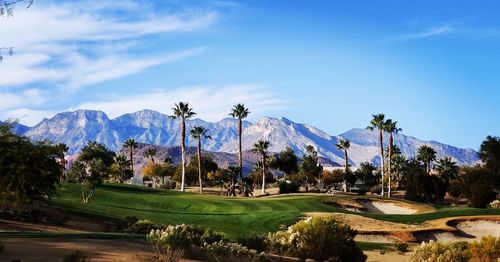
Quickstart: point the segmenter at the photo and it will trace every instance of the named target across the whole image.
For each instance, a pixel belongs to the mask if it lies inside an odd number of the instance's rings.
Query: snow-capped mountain
[[[75,154],[90,140],[95,140],[116,151],[120,150],[124,139],[132,138],[141,143],[170,147],[179,145],[180,137],[180,129],[179,120],[173,119],[166,115],[150,110],[145,110],[123,115],[111,120],[103,111],[79,110],[77,111],[60,113],[50,119],[45,119],[33,127],[20,128],[17,132],[25,135],[35,140],[47,139],[56,143],[65,143],[70,147],[69,154]],[[290,146],[300,156],[305,155],[307,145],[314,146],[320,156],[337,163],[344,163],[344,153],[335,147],[339,138],[346,138],[351,140],[351,146],[348,151],[351,164],[357,165],[362,162],[367,161],[374,163],[379,163],[378,133],[362,129],[353,129],[338,136],[332,136],[310,125],[296,123],[288,119],[263,118],[255,123],[244,121],[243,142],[243,150],[248,151],[257,140],[263,139],[271,142],[270,152],[279,152]],[[203,149],[207,151],[231,153],[237,152],[237,119],[227,118],[217,122],[207,122],[200,119],[186,120],[186,127],[187,133],[193,126],[202,126],[208,129],[212,139],[203,141]],[[407,157],[413,157],[421,145],[428,145],[434,148],[437,152],[438,157],[451,156],[459,165],[472,165],[478,161],[477,153],[471,149],[463,149],[432,141],[424,141],[397,133],[394,137],[395,143]],[[196,142],[187,134],[187,146],[195,146]],[[389,141],[385,135],[385,142]]]

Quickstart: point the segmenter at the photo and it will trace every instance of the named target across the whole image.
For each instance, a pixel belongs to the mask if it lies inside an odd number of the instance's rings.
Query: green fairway
[[[441,208],[433,213],[408,215],[363,214],[346,211],[323,203],[330,196],[312,195],[304,195],[282,196],[270,198],[236,198],[212,195],[201,195],[193,193],[182,193],[177,191],[154,189],[139,186],[112,184],[107,184],[98,188],[94,198],[87,204],[82,204],[80,186],[76,184],[64,184],[59,190],[51,202],[68,210],[88,215],[109,218],[122,219],[128,216],[135,216],[141,219],[149,219],[156,223],[171,224],[195,224],[226,233],[228,237],[233,238],[254,233],[263,234],[278,230],[281,225],[289,225],[295,222],[306,212],[339,212],[356,214],[378,219],[410,224],[421,223],[428,220],[439,218],[455,216],[486,215],[500,215],[500,209],[479,209],[463,207],[453,208]]]

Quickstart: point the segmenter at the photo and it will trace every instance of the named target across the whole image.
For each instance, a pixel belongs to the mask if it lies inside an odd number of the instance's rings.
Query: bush
[[[381,194],[382,190],[382,186],[380,185],[376,185],[374,186],[370,189],[370,191],[371,193],[376,194]]]
[[[488,204],[488,207],[493,208],[500,208],[500,200],[496,200],[492,201],[492,202]]]
[[[175,189],[177,184],[176,185],[176,181],[172,180],[166,180],[161,186],[161,188],[166,189]]]
[[[265,254],[258,254],[256,250],[250,249],[237,243],[233,243],[229,242],[220,241],[210,244],[209,244],[204,247],[205,251],[209,254],[210,259],[218,262],[225,261],[229,261],[227,262],[234,261],[237,257],[241,262],[241,258],[245,258],[249,261],[267,261]]]
[[[401,254],[403,254],[407,252],[408,250],[408,244],[404,242],[395,242],[394,245],[395,249]]]
[[[341,261],[365,261],[366,257],[356,244],[354,238],[356,231],[352,230],[349,226],[338,222],[331,217],[321,218],[323,217],[315,217],[300,221],[288,228],[288,230],[269,234],[269,248],[273,251],[281,255],[287,255],[297,257],[303,260],[309,258],[322,261],[328,260]]]
[[[254,249],[258,252],[265,252],[268,248],[267,236],[263,236],[254,234],[249,236],[243,237],[239,237],[236,242],[250,249]]]
[[[282,194],[297,193],[299,190],[300,185],[294,182],[288,182],[284,181],[279,183],[279,193]]]
[[[486,208],[488,204],[496,198],[496,193],[492,190],[490,185],[488,185],[480,183],[474,183],[471,187],[471,193],[472,191],[470,198],[471,206],[477,208]]]
[[[88,257],[82,252],[78,250],[76,251],[63,257],[63,261],[66,262],[90,262],[91,260],[90,258],[86,258]]]
[[[153,250],[159,259],[160,260],[166,260],[172,256],[179,259],[185,254],[190,255],[199,252],[199,250],[202,245],[202,237],[205,232],[205,230],[197,226],[181,224],[174,226],[170,225],[161,230],[157,229],[150,232],[146,237],[149,243],[153,246]]]
[[[138,234],[148,234],[152,229],[156,229],[157,228],[153,222],[149,220],[145,219],[147,220],[139,220],[129,226],[126,230],[126,232]]]
[[[480,240],[469,243],[465,242],[457,242],[443,243],[431,241],[426,244],[424,243],[414,251],[410,258],[410,261],[418,262],[429,261],[452,261],[456,262],[467,261],[477,262],[484,261],[496,261],[496,259],[500,257],[500,238],[490,236],[484,237]]]
[[[201,237],[201,243],[204,244],[210,244],[221,241],[225,241],[224,235],[222,233],[214,231],[210,229],[207,229],[203,234]]]

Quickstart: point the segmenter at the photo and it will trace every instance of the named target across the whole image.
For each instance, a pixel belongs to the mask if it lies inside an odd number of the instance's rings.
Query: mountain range
[[[114,151],[119,151],[125,139],[132,138],[141,143],[167,147],[174,147],[179,145],[180,137],[180,127],[178,119],[172,119],[167,115],[151,110],[144,110],[127,114],[111,119],[103,111],[85,110],[80,110],[71,112],[62,112],[49,119],[44,119],[32,128],[17,123],[14,127],[15,132],[26,136],[35,141],[47,139],[55,143],[65,143],[70,148],[68,154],[75,155],[85,146],[88,141],[98,141]],[[330,160],[331,165],[337,165],[344,162],[344,153],[336,148],[337,141],[342,138],[351,140],[351,146],[348,151],[351,164],[356,165],[366,161],[376,164],[380,162],[378,142],[378,132],[355,128],[336,136],[332,136],[310,125],[297,123],[285,118],[280,119],[265,117],[254,123],[243,121],[243,150],[248,151],[256,141],[263,139],[271,142],[270,152],[280,152],[290,146],[298,156],[305,155],[307,145],[313,145],[320,156],[326,160]],[[226,118],[216,122],[209,122],[198,119],[191,119],[186,121],[187,131],[196,126],[202,126],[207,129],[212,139],[203,141],[202,147],[206,151],[233,154],[237,152],[237,120],[232,118]],[[433,141],[425,141],[409,136],[401,134],[394,134],[394,142],[406,157],[414,157],[419,147],[423,145],[428,145],[436,150],[438,158],[449,156],[460,165],[473,165],[479,161],[477,154],[474,150],[460,148]],[[195,147],[197,142],[187,135],[186,145]],[[384,143],[388,142],[388,134],[384,134]]]

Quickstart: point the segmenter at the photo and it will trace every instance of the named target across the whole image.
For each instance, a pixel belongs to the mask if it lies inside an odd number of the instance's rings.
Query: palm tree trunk
[[[134,173],[134,169],[133,158],[133,148],[132,146],[129,150],[130,157],[131,167],[132,173]]]
[[[201,151],[201,137],[199,137],[198,140],[198,151],[197,149],[198,158],[199,180],[200,194],[203,194],[202,174],[202,170]]]
[[[182,167],[181,186],[181,191],[185,191],[185,148],[185,122],[184,117],[182,117],[181,122],[181,163]]]
[[[240,179],[243,179],[243,165],[242,146],[242,120],[240,119],[238,119],[238,148],[239,152],[238,157],[239,157]]]
[[[263,154],[262,157],[262,168],[263,172],[262,181],[262,194],[265,195],[265,183],[266,173],[265,158],[265,154]]]
[[[343,180],[344,187],[343,185],[344,192],[347,192],[347,179],[346,175],[347,177],[348,167],[348,158],[347,149],[344,148],[345,160],[345,167],[344,182]]]
[[[392,160],[393,142],[393,134],[394,133],[390,132],[389,143],[389,154],[388,171],[389,171],[388,174],[389,178],[388,183],[388,196],[390,199],[391,195],[391,184],[392,170],[391,168],[392,164]]]
[[[379,129],[379,138],[381,157],[381,173],[382,177],[381,178],[382,191],[382,196],[384,196],[384,157],[383,140],[383,136],[382,129]]]

